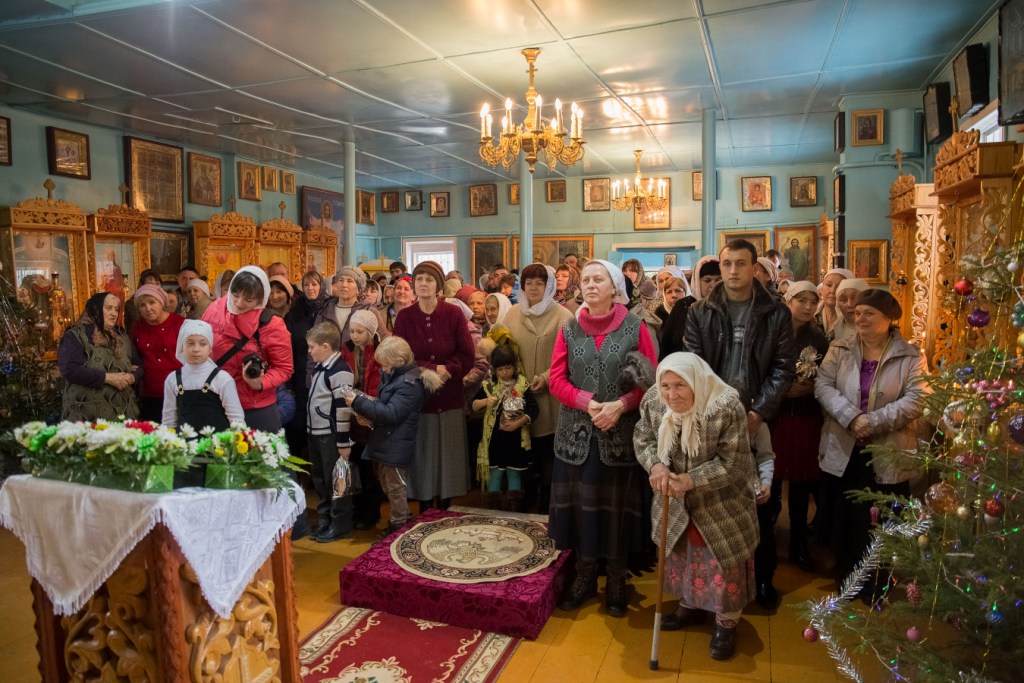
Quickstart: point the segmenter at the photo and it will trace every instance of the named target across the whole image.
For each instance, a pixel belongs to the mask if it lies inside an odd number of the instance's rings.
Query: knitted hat
[[[456,299],[464,303],[468,304],[472,294],[480,290],[472,285],[467,284],[460,288],[455,294]]]
[[[276,275],[269,279],[270,283],[276,283],[282,287],[286,292],[290,299],[294,297],[294,289],[284,276]]]
[[[756,263],[762,266],[768,274],[770,281],[774,282],[776,279],[778,274],[776,266],[767,257],[758,257]]]
[[[146,284],[139,287],[134,294],[134,300],[138,303],[139,299],[144,296],[150,296],[154,298],[160,303],[161,307],[166,307],[168,303],[168,296],[161,286],[150,284]]]
[[[896,298],[891,295],[888,291],[873,288],[862,291],[858,296],[856,303],[858,305],[866,305],[876,309],[889,319],[894,321],[899,320],[902,316],[902,309]]]
[[[349,277],[355,280],[359,293],[362,293],[365,288],[367,279],[365,273],[359,268],[355,266],[343,266],[337,273],[338,278],[345,277]]]
[[[379,319],[372,311],[365,309],[353,311],[350,315],[349,320],[350,324],[354,323],[360,325],[368,330],[372,336],[376,334],[379,324]]]
[[[414,281],[417,276],[421,274],[426,274],[433,278],[436,282],[436,290],[439,294],[443,289],[445,280],[443,271],[440,265],[434,261],[427,260],[421,262],[413,269],[412,276]]]
[[[198,278],[194,278],[188,282],[187,288],[191,288],[194,287],[200,289],[208,298],[212,296],[211,295],[208,284],[207,285],[206,281]]]

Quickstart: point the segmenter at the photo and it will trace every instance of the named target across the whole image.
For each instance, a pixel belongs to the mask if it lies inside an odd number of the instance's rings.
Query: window
[[[965,127],[965,130],[976,130],[980,132],[980,143],[1001,142],[1004,140],[1004,129],[998,124],[998,102],[993,102],[970,121],[970,125]]]
[[[437,262],[445,273],[456,269],[456,242],[454,237],[450,238],[436,237],[438,238],[408,239],[403,239],[404,260],[410,271],[419,263],[426,260],[432,260]]]

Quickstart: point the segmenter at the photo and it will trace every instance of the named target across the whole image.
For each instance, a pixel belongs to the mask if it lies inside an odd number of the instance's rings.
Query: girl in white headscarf
[[[711,658],[728,659],[735,653],[737,625],[743,608],[755,595],[753,554],[759,540],[755,497],[756,477],[746,428],[746,413],[737,392],[718,378],[707,363],[693,353],[670,353],[657,368],[656,384],[647,391],[640,406],[641,416],[633,437],[637,460],[648,471],[655,496],[652,508],[652,539],[660,540],[661,509],[667,499],[670,508],[666,547],[659,550],[666,554],[665,587],[681,598],[679,608],[662,622],[662,630],[675,630],[704,621],[707,611],[716,614],[716,626],[710,647]]]
[[[179,331],[175,354],[182,367],[168,375],[164,384],[164,397],[162,425],[172,428],[187,424],[197,433],[207,426],[212,426],[220,432],[236,424],[245,425],[245,418],[234,381],[228,373],[221,371],[210,357],[213,347],[213,330],[208,323],[198,320],[186,320]]]

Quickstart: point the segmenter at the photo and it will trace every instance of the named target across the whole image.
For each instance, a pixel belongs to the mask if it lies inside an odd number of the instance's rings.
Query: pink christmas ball
[[[916,642],[920,640],[922,635],[920,631],[916,626],[912,626],[907,630],[906,635],[908,639],[912,642]]]
[[[805,628],[803,632],[803,636],[806,641],[812,643],[816,642],[819,638],[820,634],[816,628],[810,626]]]

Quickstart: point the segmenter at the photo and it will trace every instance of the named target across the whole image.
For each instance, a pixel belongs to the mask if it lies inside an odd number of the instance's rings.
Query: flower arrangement
[[[122,488],[134,488],[131,482],[144,481],[154,467],[164,466],[171,469],[184,469],[190,464],[192,457],[186,442],[172,430],[150,422],[127,420],[118,422],[99,419],[93,422],[63,421],[53,426],[36,420],[13,430],[14,439],[24,448],[23,463],[26,470],[37,476],[81,483],[94,483],[98,477],[121,476],[128,483]]]
[[[796,362],[796,373],[798,380],[810,381],[815,378],[818,372],[818,368],[817,361],[822,357],[813,346],[808,346],[802,349]]]
[[[208,458],[207,486],[222,488],[274,488],[279,491],[288,487],[290,494],[294,495],[289,486],[290,478],[286,470],[302,471],[302,465],[308,465],[308,462],[290,454],[283,430],[276,433],[259,431],[236,425],[231,429],[219,432],[210,427],[204,429],[198,435],[187,425],[183,425],[182,434],[189,438],[200,437],[190,442],[191,453],[196,456]]]

